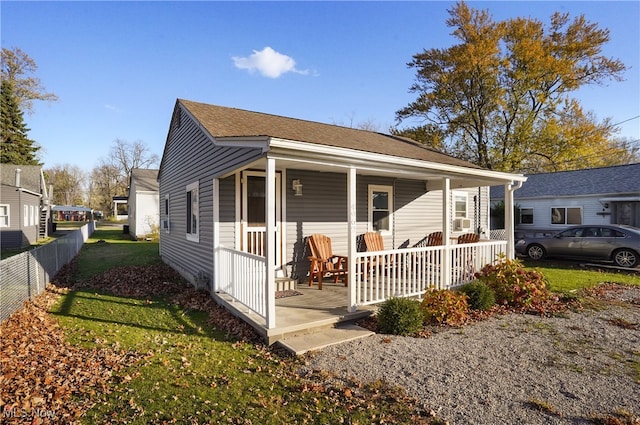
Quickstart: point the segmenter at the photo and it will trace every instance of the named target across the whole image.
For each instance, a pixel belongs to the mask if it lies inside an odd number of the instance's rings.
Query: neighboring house
[[[134,239],[145,238],[150,235],[157,232],[159,225],[159,188],[157,179],[158,175],[158,169],[140,169],[134,168],[131,172],[129,185],[128,206],[128,215],[129,233]]]
[[[196,285],[205,282],[216,300],[228,299],[250,310],[268,333],[277,327],[275,312],[275,285],[279,278],[308,281],[309,267],[307,237],[320,232],[332,238],[334,253],[348,255],[348,290],[340,311],[354,311],[360,306],[381,302],[388,297],[421,295],[429,287],[452,287],[465,281],[455,264],[463,252],[450,241],[457,234],[479,231],[487,238],[489,222],[488,186],[505,186],[510,194],[526,178],[519,175],[490,171],[423,146],[409,139],[373,132],[181,100],[177,100],[171,120],[158,176],[161,208],[160,254],[163,260]],[[400,267],[389,273],[376,273],[374,290],[371,276],[363,274],[364,264],[372,264],[371,254],[358,251],[358,239],[368,231],[377,231],[384,237],[385,255],[395,256]],[[477,268],[492,261],[500,250],[513,257],[513,238],[507,241],[484,241],[478,244],[473,265]],[[446,246],[420,247],[428,233],[442,230]],[[437,263],[424,261],[426,254],[437,255]]]
[[[52,207],[53,215],[57,221],[88,221],[92,219],[92,209],[87,207],[81,206],[57,205]]]
[[[0,168],[0,244],[2,248],[20,248],[34,243],[42,238],[47,237],[48,233],[50,215],[48,194],[41,166],[2,164]]]
[[[128,220],[128,196],[112,196],[113,206],[113,215],[116,221]]]
[[[588,169],[528,175],[526,183],[514,194],[514,201],[518,207],[516,221],[516,232],[520,234],[547,234],[556,232],[572,225],[589,224],[624,224],[640,227],[640,163],[634,164]],[[491,188],[491,200],[493,204],[504,200],[504,189],[496,186]]]

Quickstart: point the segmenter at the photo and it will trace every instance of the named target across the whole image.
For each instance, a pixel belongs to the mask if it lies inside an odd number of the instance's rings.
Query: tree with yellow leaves
[[[505,171],[536,172],[609,165],[611,154],[624,153],[624,147],[611,139],[615,129],[608,118],[598,123],[593,115],[584,111],[572,94],[581,87],[611,80],[621,80],[626,67],[621,61],[603,56],[602,48],[609,40],[609,31],[589,22],[582,15],[570,21],[568,14],[553,13],[548,25],[532,18],[516,18],[496,23],[486,10],[475,10],[460,1],[449,12],[447,23],[459,43],[445,49],[429,49],[415,55],[408,66],[416,69],[416,80],[409,90],[417,95],[417,99],[396,113],[397,122],[413,117],[424,119],[425,125],[394,132],[408,136],[419,135],[422,141],[486,168]],[[582,158],[578,167],[575,158]]]

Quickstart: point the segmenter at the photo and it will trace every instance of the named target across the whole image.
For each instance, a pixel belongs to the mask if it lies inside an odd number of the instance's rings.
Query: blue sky
[[[394,124],[395,112],[415,99],[408,91],[416,73],[405,66],[414,54],[433,47],[447,48],[455,41],[444,23],[454,2],[175,2],[25,2],[3,1],[1,7],[1,47],[19,47],[35,60],[39,68],[37,74],[46,88],[61,98],[55,103],[36,102],[33,115],[24,115],[32,138],[42,146],[44,167],[68,163],[90,171],[107,154],[114,139],[143,141],[153,152],[161,156],[175,99],[179,98],[347,126],[373,121],[382,132]],[[621,59],[629,68],[623,81],[581,91],[578,96],[586,110],[594,111],[598,118],[611,117],[614,123],[623,122],[620,135],[636,140],[640,138],[640,2],[471,2],[470,7],[489,10],[496,21],[518,16],[537,18],[546,23],[554,11],[569,12],[572,17],[581,14],[612,33],[604,54]]]

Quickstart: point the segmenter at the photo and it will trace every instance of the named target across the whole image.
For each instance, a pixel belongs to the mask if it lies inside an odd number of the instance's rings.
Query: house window
[[[24,213],[23,214],[23,227],[25,227],[29,225],[29,207],[28,205],[24,205],[23,208]]]
[[[454,202],[455,214],[454,218],[468,218],[468,194],[465,192],[453,192]]]
[[[520,224],[533,224],[534,222],[533,208],[520,208],[519,210],[519,214]]]
[[[560,207],[551,207],[551,224],[568,225],[577,225],[582,224],[582,213],[581,208],[577,207],[570,208]]]
[[[199,181],[186,186],[186,208],[187,212],[186,233],[186,238],[192,241],[199,242],[199,197],[198,195]]]
[[[170,230],[170,224],[169,226],[170,221],[169,210],[169,194],[165,194],[163,214],[162,227],[168,234]]]
[[[3,204],[1,205],[0,206],[0,227],[9,227],[10,225],[9,212],[10,214],[10,208],[8,204]]]
[[[368,210],[369,220],[369,230],[376,231],[386,234],[392,232],[393,218],[392,210],[393,202],[393,188],[390,186],[369,185],[369,192]]]

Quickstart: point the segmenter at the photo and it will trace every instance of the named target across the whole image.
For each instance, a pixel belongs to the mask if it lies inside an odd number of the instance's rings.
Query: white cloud
[[[110,104],[105,104],[104,107],[109,110],[116,112],[121,112],[123,111],[119,108]]]
[[[232,57],[235,66],[240,69],[245,69],[252,73],[257,71],[263,76],[271,78],[277,78],[288,72],[292,72],[304,75],[309,75],[309,70],[296,70],[296,63],[294,59],[286,55],[282,54],[267,46],[263,50],[259,51],[254,50],[250,56],[246,57]]]

